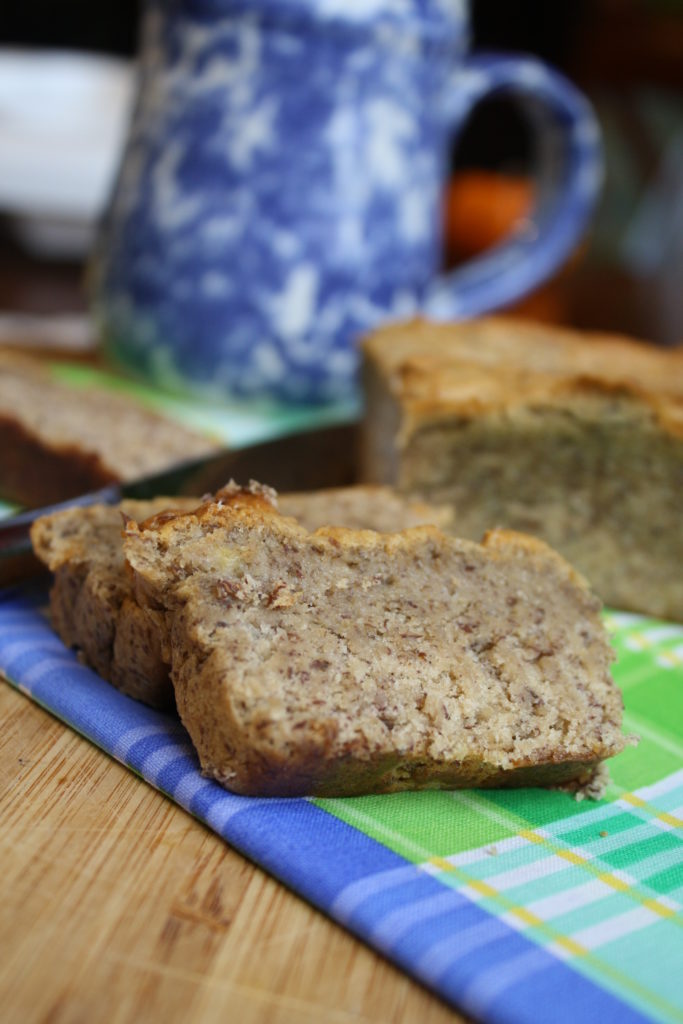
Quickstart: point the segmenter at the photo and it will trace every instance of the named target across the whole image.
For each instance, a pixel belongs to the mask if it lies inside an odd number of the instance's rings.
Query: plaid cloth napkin
[[[620,754],[611,764],[612,784],[601,802],[577,802],[565,794],[541,790],[429,792],[345,799],[256,799],[234,796],[200,775],[193,750],[179,721],[125,698],[80,663],[53,634],[41,609],[45,594],[30,596],[14,591],[0,595],[0,667],[10,682],[170,797],[234,846],[462,1011],[485,1022],[578,1022],[683,1021],[683,627],[607,611],[604,617],[619,655],[614,671],[626,701],[625,727],[641,736],[641,744]]]

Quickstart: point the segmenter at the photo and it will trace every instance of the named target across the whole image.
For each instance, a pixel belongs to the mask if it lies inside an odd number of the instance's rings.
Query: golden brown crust
[[[663,428],[676,436],[683,436],[683,348],[664,350],[621,336],[580,332],[496,317],[449,325],[415,321],[378,330],[363,343],[366,357],[386,377],[403,410],[403,431],[410,433],[416,424],[422,425],[458,415],[467,418],[532,404],[561,405],[590,394],[633,396],[651,408]]]
[[[259,494],[246,489],[228,492],[218,491],[216,496],[205,497],[199,505],[189,511],[182,509],[168,508],[137,521],[132,517],[124,523],[124,536],[135,535],[140,532],[153,531],[162,536],[167,535],[172,536],[178,522],[193,520],[199,523],[210,523],[218,511],[224,508],[233,510],[240,513],[246,522],[264,522],[272,517],[281,518],[272,503]],[[295,532],[303,529],[293,520],[289,520],[289,525]]]

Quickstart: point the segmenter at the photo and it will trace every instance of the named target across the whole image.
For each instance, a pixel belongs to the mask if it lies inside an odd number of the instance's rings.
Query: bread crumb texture
[[[392,534],[328,527],[311,533],[257,493],[236,502],[208,501],[192,512],[165,512],[140,524],[128,521],[124,549],[134,577],[134,594],[139,607],[164,615],[177,706],[200,757],[203,771],[235,792],[256,795],[349,795],[405,789],[587,782],[603,759],[619,752],[627,742],[621,734],[622,697],[610,678],[611,649],[599,617],[599,602],[569,565],[542,542],[507,531],[491,531],[481,544],[447,537],[434,527],[418,527]]]

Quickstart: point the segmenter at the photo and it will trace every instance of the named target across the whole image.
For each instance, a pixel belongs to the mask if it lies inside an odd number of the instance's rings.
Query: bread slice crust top
[[[500,317],[486,317],[460,324],[438,325],[418,320],[378,330],[364,342],[365,357],[390,383],[391,390],[402,402],[405,432],[410,432],[414,423],[425,424],[458,415],[466,419],[495,411],[508,411],[535,405],[560,406],[583,399],[589,414],[593,396],[631,397],[648,406],[663,428],[673,435],[683,439],[683,349],[665,350],[617,335],[586,333]]]

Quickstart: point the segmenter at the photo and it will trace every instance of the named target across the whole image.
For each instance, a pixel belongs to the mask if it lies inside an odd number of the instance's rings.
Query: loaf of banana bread
[[[141,607],[163,612],[177,707],[199,755],[203,772],[235,792],[254,795],[346,795],[423,788],[561,783],[588,778],[602,760],[620,751],[626,742],[621,733],[621,696],[608,673],[612,654],[599,614],[600,603],[570,566],[542,542],[507,531],[491,532],[481,545],[448,537],[435,527],[417,527],[394,535],[329,527],[310,533],[293,519],[282,516],[261,494],[245,494],[237,504],[209,501],[190,513],[165,512],[140,524],[128,521],[123,551],[134,574],[134,596]]]
[[[585,576],[606,604],[665,618],[683,619],[683,349],[664,350],[626,339],[568,331],[500,317],[449,325],[416,322],[383,328],[366,340],[364,347],[367,410],[364,428],[364,478],[396,485],[400,492],[454,508],[456,534],[476,540],[488,528],[501,526],[533,534],[556,548]]]

